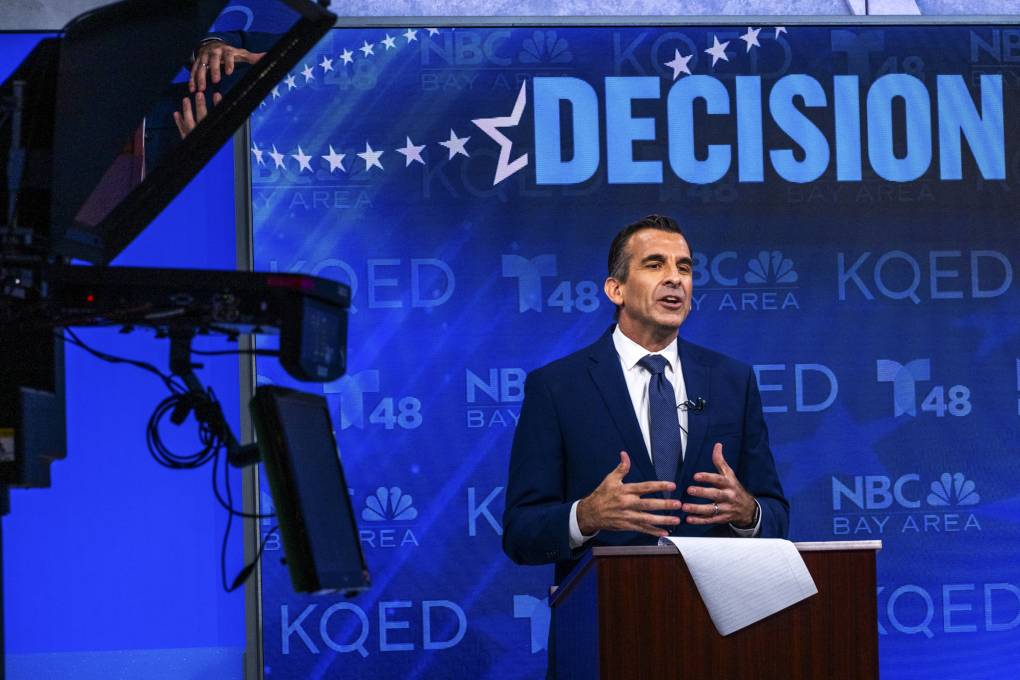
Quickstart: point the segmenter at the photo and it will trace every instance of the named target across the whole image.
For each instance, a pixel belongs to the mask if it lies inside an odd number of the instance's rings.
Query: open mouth
[[[670,308],[679,309],[683,307],[683,298],[676,295],[668,295],[660,298],[659,302]]]

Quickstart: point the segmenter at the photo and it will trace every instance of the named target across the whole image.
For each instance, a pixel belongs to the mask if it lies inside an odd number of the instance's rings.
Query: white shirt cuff
[[[758,519],[755,525],[750,528],[739,528],[730,523],[731,530],[739,537],[755,537],[759,535],[762,518],[762,510],[759,502],[755,498],[755,501],[758,507],[757,514]]]
[[[580,501],[575,501],[571,507],[569,519],[569,541],[571,549],[576,549],[580,547],[587,541],[594,537],[598,532],[586,536],[581,533],[577,519],[577,508]]]

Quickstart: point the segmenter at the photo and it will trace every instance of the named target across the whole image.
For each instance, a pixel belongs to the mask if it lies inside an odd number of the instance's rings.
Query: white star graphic
[[[408,42],[417,40],[416,35],[418,31],[414,29],[409,28],[406,32],[402,34]]]
[[[787,33],[787,29],[783,26],[778,26],[776,27],[775,28],[775,34],[774,38],[777,39],[781,33]]]
[[[266,165],[263,156],[263,149],[258,148],[257,144],[253,142],[253,145],[251,150],[255,157],[258,165],[262,166]]]
[[[271,158],[272,158],[277,169],[284,168],[284,154],[278,152],[274,144],[269,154]]]
[[[366,162],[366,172],[374,166],[378,167],[380,170],[384,169],[379,160],[380,156],[385,152],[381,151],[376,151],[372,149],[366,140],[366,148],[365,152],[355,154]]]
[[[511,163],[509,160],[513,142],[498,130],[503,127],[513,127],[519,124],[526,105],[526,84],[522,83],[516,102],[510,115],[506,116],[471,120],[477,126],[491,138],[500,145],[500,153],[493,182],[494,186],[528,165],[528,154],[523,154]]]
[[[320,156],[329,163],[331,173],[338,169],[345,173],[345,169],[342,164],[342,161],[346,154],[337,153],[331,145],[329,145],[329,154]]]
[[[438,28],[427,28],[428,33],[430,37],[434,35],[436,35],[440,32]]]
[[[395,43],[395,39],[388,34],[386,36],[380,43],[380,44],[384,45],[386,50],[388,50],[396,47]]]
[[[365,57],[367,57],[370,55],[374,55],[374,48],[371,44],[364,40],[363,46],[358,49],[363,52]]]
[[[694,55],[681,56],[678,49],[675,49],[675,55],[672,61],[663,64],[673,69],[673,80],[675,81],[681,73],[692,74],[687,64]]]
[[[349,64],[353,62],[353,52],[345,48],[341,54],[340,57],[344,64]]]
[[[747,32],[738,39],[745,41],[746,45],[746,51],[749,52],[752,46],[761,47],[757,37],[761,30],[762,29],[753,29],[748,26]]]
[[[271,91],[271,93],[274,99],[280,97],[279,87],[277,84]]]
[[[470,157],[465,148],[466,143],[471,137],[458,138],[451,127],[450,134],[450,139],[439,143],[439,144],[449,149],[449,159],[450,159],[459,154]]]
[[[324,73],[329,71],[333,71],[333,60],[325,56],[324,55],[322,60],[319,64],[319,67],[323,69]]]
[[[288,90],[296,88],[295,77],[292,73],[284,79],[285,84],[288,86]]]
[[[314,79],[314,72],[313,67],[311,67],[306,64],[304,69],[300,72],[304,75],[306,83]]]
[[[718,40],[717,36],[713,35],[713,46],[705,50],[704,51],[713,57],[712,64],[713,68],[716,65],[717,61],[721,59],[725,61],[729,61],[724,49],[728,46],[729,41],[720,44]]]
[[[299,165],[299,173],[305,170],[311,171],[312,170],[309,162],[312,157],[305,154],[299,144],[297,154],[291,154],[291,157],[298,161]]]
[[[414,145],[408,135],[406,138],[406,142],[405,147],[396,149],[397,152],[405,156],[405,167],[409,166],[412,161],[416,161],[424,165],[425,163],[421,156],[421,152],[425,147],[427,145]]]

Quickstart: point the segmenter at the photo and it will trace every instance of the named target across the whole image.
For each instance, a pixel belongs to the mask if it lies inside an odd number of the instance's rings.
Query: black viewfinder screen
[[[260,387],[252,404],[265,468],[268,476],[295,589],[300,591],[355,590],[366,587],[368,577],[349,494],[337,450],[326,402],[323,397],[275,387]]]

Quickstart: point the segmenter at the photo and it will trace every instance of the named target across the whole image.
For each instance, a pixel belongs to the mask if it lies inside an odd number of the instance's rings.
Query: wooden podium
[[[679,552],[672,546],[655,547],[593,548],[551,597],[553,637],[549,660],[558,680],[578,678],[720,680],[762,679],[805,680],[875,678],[879,676],[875,555],[882,541],[851,541],[795,544],[815,582],[819,593],[723,638],[716,630]]]

